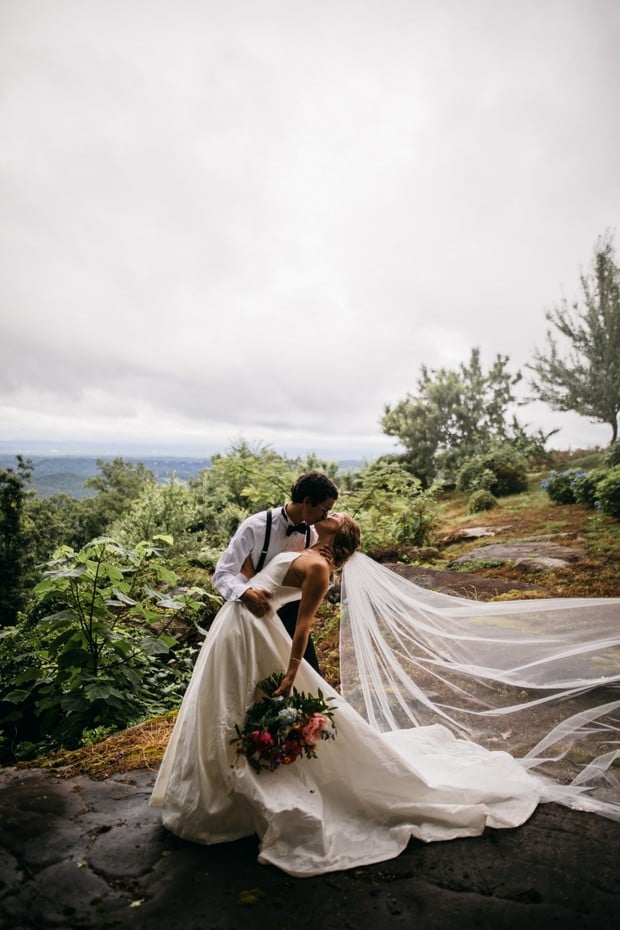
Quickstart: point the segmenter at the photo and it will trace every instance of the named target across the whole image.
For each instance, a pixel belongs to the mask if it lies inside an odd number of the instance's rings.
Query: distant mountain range
[[[184,481],[210,467],[212,460],[208,457],[143,456],[127,455],[120,456],[102,455],[96,457],[76,455],[32,455],[24,454],[23,458],[32,461],[34,468],[30,486],[37,492],[38,497],[43,498],[63,493],[74,498],[94,496],[95,492],[84,487],[85,479],[98,474],[97,460],[113,461],[115,457],[121,457],[126,461],[142,464],[153,473],[159,482],[163,482],[173,475]],[[0,453],[0,469],[16,468],[16,454]],[[340,469],[344,471],[361,467],[362,462],[358,460],[344,460],[339,462]]]
[[[84,487],[85,479],[98,474],[97,459],[112,461],[117,456],[49,456],[23,455],[35,465],[30,484],[41,498],[63,493],[75,498],[93,496],[96,492]],[[144,457],[122,456],[125,461],[140,462],[155,475],[156,479],[162,482],[173,475],[183,481],[210,467],[211,462],[210,458]],[[16,455],[0,454],[0,468],[16,467]]]

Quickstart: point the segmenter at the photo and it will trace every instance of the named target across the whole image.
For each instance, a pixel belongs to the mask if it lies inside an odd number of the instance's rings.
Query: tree
[[[97,494],[94,498],[82,500],[78,529],[76,533],[76,545],[81,546],[93,539],[106,533],[113,522],[125,514],[131,504],[148,484],[155,481],[155,475],[141,463],[133,463],[117,456],[111,461],[98,459],[97,464],[100,474],[90,477],[84,482],[84,486],[96,490]]]
[[[64,493],[42,498],[37,497],[35,492],[33,496],[27,498],[24,524],[29,547],[35,564],[40,565],[48,560],[55,549],[62,545],[73,546],[80,535],[83,501],[71,497]]]
[[[339,462],[335,460],[327,460],[320,457],[314,452],[310,452],[305,459],[297,459],[299,475],[300,474],[313,470],[321,471],[325,474],[337,484],[339,480]]]
[[[549,404],[556,411],[575,411],[579,415],[611,425],[613,444],[618,436],[618,416],[620,412],[620,270],[614,259],[613,240],[608,236],[599,238],[595,247],[592,271],[590,275],[581,275],[582,299],[570,307],[565,299],[557,306],[546,314],[546,318],[570,344],[568,355],[562,358],[551,330],[547,331],[547,351],[536,351],[533,364],[526,366],[535,372],[531,384],[537,398]]]
[[[0,626],[13,625],[16,621],[18,613],[24,604],[28,570],[32,567],[24,521],[24,514],[27,497],[31,492],[27,488],[33,469],[32,462],[18,455],[16,468],[0,469]]]
[[[353,488],[347,493],[345,503],[346,509],[360,524],[364,551],[375,555],[386,550],[410,546],[420,546],[427,543],[430,529],[438,510],[435,500],[437,485],[423,490],[420,480],[412,475],[403,465],[384,457],[364,467],[353,476]]]
[[[298,473],[298,463],[280,455],[267,446],[260,445],[253,449],[244,439],[234,443],[226,454],[212,455],[211,466],[189,481],[189,485],[195,496],[197,509],[201,517],[191,529],[201,534],[203,542],[211,546],[223,548],[240,523],[247,515],[273,506],[288,499],[290,492]]]
[[[174,537],[174,543],[169,546],[168,554],[173,556],[190,553],[192,546],[192,529],[200,518],[196,498],[187,485],[172,476],[165,484],[146,483],[140,495],[127,505],[127,511],[109,527],[109,534],[124,545],[134,546],[146,539],[152,539],[159,535]]]
[[[428,485],[439,471],[454,477],[462,460],[500,444],[509,442],[527,453],[540,450],[547,438],[541,434],[529,437],[513,415],[509,417],[509,408],[517,402],[512,389],[521,379],[521,373],[511,374],[508,369],[508,357],[498,355],[486,374],[482,368],[479,348],[472,348],[469,364],[461,364],[458,370],[421,368],[417,396],[409,395],[393,407],[386,405],[381,424],[385,433],[397,437],[406,450],[404,459],[415,475]]]

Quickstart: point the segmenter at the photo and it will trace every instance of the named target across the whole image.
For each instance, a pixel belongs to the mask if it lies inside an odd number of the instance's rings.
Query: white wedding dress
[[[273,559],[252,583],[273,591],[274,612],[258,620],[239,601],[225,603],[211,627],[199,656],[159,772],[150,803],[161,808],[163,824],[178,836],[198,843],[215,844],[257,834],[260,841],[259,859],[295,876],[309,876],[390,859],[401,853],[412,836],[429,842],[478,835],[487,827],[514,827],[524,822],[545,797],[545,782],[504,751],[490,751],[475,742],[456,736],[440,722],[382,733],[359,714],[304,661],[294,682],[299,690],[316,694],[319,689],[334,702],[336,739],[318,743],[316,759],[303,759],[270,772],[255,773],[244,757],[236,758],[231,741],[256,697],[257,682],[288,665],[291,641],[275,611],[282,603],[300,597],[299,590],[280,585],[290,564],[300,553],[284,553]]]

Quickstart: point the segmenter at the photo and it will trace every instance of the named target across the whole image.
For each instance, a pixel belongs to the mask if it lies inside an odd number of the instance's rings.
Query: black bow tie
[[[295,532],[305,534],[308,528],[307,523],[303,522],[296,525],[289,525],[287,528],[286,535],[288,536]]]

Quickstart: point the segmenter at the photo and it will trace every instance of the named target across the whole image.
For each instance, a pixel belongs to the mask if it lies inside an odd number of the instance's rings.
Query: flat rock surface
[[[456,565],[479,560],[483,561],[490,560],[502,562],[511,562],[515,564],[526,564],[543,567],[564,567],[585,557],[585,553],[581,548],[564,546],[548,541],[533,541],[514,543],[495,543],[482,546],[456,558],[451,564]]]
[[[594,815],[570,811],[554,804],[542,805],[524,826],[510,830],[487,830],[482,837],[426,845],[414,840],[397,859],[363,868],[306,879],[293,879],[274,868],[256,863],[257,843],[252,839],[207,848],[176,839],[161,826],[158,812],[146,806],[155,775],[146,769],[95,782],[84,776],[65,778],[47,771],[10,769],[0,772],[0,927],[4,930],[38,930],[42,928],[101,930],[224,930],[251,928],[270,930],[375,930],[379,928],[500,928],[504,930],[536,930],[615,927],[620,916],[619,825]]]
[[[483,600],[514,590],[523,591],[536,590],[536,586],[527,582],[494,577],[490,578],[472,573],[438,569],[401,563],[385,563],[388,568],[421,586],[442,593]]]

